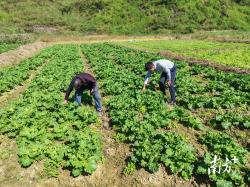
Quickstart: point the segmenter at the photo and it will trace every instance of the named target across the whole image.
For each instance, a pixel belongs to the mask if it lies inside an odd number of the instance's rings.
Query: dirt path
[[[175,39],[174,37],[168,36],[124,36],[106,35],[91,35],[87,36],[74,36],[52,37],[42,38],[40,39],[41,41],[50,43],[55,44],[75,43],[86,43],[101,42],[120,41],[140,41],[159,40],[167,40]]]
[[[5,52],[1,54],[0,55],[0,68],[3,67],[4,67],[17,64],[23,60],[27,58],[31,57],[38,53],[40,50],[49,46],[50,46],[50,44],[43,42],[37,42],[33,43],[21,46],[19,48]]]
[[[5,52],[1,54],[0,55],[0,68],[17,64],[23,60],[31,57],[38,53],[41,49],[57,44],[72,44],[91,43],[106,42],[127,41],[144,41],[157,40],[168,39],[168,37],[149,36],[135,37],[137,36],[132,37],[124,36],[111,36],[102,35],[98,36],[94,36],[78,37],[73,37],[53,38],[41,39],[41,41],[37,41],[33,43],[24,45],[21,46],[16,49]]]

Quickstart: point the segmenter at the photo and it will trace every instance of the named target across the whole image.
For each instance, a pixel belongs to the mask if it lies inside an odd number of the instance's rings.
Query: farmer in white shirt
[[[159,82],[160,90],[164,93],[162,94],[166,95],[166,89],[165,85],[166,81],[168,81],[169,91],[171,96],[171,100],[169,102],[170,105],[174,105],[176,100],[175,100],[176,98],[174,82],[176,77],[176,67],[174,63],[170,61],[165,59],[161,59],[161,60],[154,61],[152,62],[148,62],[145,64],[145,68],[147,72],[144,83],[143,90],[143,91],[145,90],[152,73],[155,71],[161,73],[161,77]]]

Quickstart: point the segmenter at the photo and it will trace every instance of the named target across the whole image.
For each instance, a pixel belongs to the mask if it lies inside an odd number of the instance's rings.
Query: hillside
[[[59,0],[2,0],[0,3],[0,33],[46,32],[63,31],[90,33],[134,34],[161,33],[165,33],[171,31],[183,33],[188,33],[197,30],[250,30],[250,0],[156,0],[115,0]]]

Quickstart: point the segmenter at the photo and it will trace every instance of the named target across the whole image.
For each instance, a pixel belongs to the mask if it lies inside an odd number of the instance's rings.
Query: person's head
[[[145,64],[145,70],[147,71],[151,71],[152,73],[155,69],[155,67],[152,61],[148,62]]]
[[[80,88],[81,82],[79,79],[75,79],[73,87],[76,89]]]

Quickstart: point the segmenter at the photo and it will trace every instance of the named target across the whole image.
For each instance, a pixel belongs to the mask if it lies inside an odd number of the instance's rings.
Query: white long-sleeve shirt
[[[171,70],[174,66],[174,63],[170,61],[165,59],[161,59],[161,60],[154,61],[153,63],[155,67],[155,71],[160,72],[158,73],[165,72],[168,76],[169,80],[171,81]],[[144,83],[145,85],[148,83],[150,76],[151,78],[152,73],[149,71],[148,71],[145,77]]]

